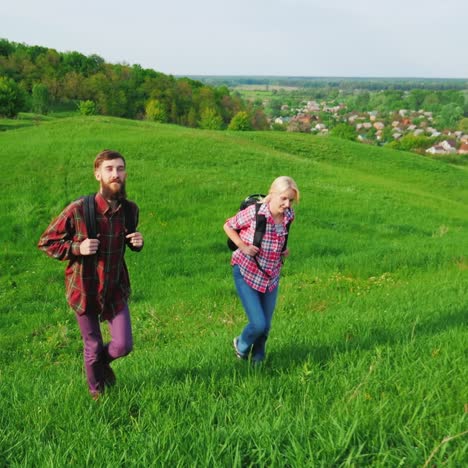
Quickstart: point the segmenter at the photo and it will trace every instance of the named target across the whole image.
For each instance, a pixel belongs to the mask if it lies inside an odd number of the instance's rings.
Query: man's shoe
[[[239,351],[237,346],[238,342],[238,337],[235,337],[233,340],[233,345],[237,358],[244,360],[248,359],[248,355]]]
[[[103,393],[104,392],[98,391],[91,391],[90,394],[91,398],[95,401],[97,401],[102,397]]]
[[[116,377],[115,374],[109,364],[104,364],[102,370],[103,379],[105,387],[106,386],[111,386],[115,385],[116,381]]]

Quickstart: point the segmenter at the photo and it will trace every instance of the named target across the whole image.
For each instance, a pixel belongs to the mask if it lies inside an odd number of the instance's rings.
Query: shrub
[[[84,101],[80,101],[78,105],[79,111],[81,115],[95,115],[97,112],[96,105],[94,101],[90,100],[86,100]]]

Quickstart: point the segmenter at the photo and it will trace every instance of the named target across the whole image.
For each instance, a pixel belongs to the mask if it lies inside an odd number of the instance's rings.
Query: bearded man
[[[38,247],[54,259],[69,261],[65,271],[66,296],[69,304],[75,313],[84,345],[84,361],[88,385],[91,396],[96,399],[103,393],[106,387],[115,384],[115,375],[110,365],[113,360],[129,354],[133,346],[133,342],[128,301],[130,294],[130,282],[124,256],[126,246],[135,251],[140,251],[143,247],[143,235],[139,232],[126,232],[125,215],[130,213],[134,218],[132,224],[136,227],[138,223],[139,210],[136,204],[126,199],[125,183],[127,175],[125,159],[120,153],[110,150],[104,150],[96,156],[94,163],[94,176],[100,184],[100,190],[95,196],[95,212],[97,232],[97,238],[88,238],[84,212],[84,199],[80,198],[67,206],[62,212],[48,227],[39,240]],[[101,321],[108,321],[111,341],[104,345],[100,325]]]

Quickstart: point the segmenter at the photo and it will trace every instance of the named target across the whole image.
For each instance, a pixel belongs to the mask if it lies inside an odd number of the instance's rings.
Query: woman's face
[[[296,197],[296,192],[290,188],[285,191],[279,193],[275,192],[271,193],[270,206],[270,210],[273,215],[279,214],[283,214],[286,209],[289,208]]]

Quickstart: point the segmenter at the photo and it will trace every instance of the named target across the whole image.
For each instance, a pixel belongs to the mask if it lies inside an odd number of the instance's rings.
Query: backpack
[[[258,202],[266,196],[262,194],[253,194],[246,197],[240,204],[239,211],[241,211],[253,204],[255,204],[256,211],[254,240],[253,241],[253,245],[260,248],[262,240],[266,230],[266,217],[258,212],[262,204]],[[287,231],[283,247],[283,251],[286,250],[290,226],[291,223],[288,223],[286,227]],[[235,251],[238,248],[231,239],[228,238],[227,243],[228,246],[231,251]],[[264,270],[260,267],[256,258],[255,260],[262,272]]]
[[[93,239],[97,238],[97,231],[95,203],[95,193],[81,197],[83,200],[84,217],[88,234],[88,238]],[[127,200],[123,199],[121,201],[124,212],[125,226],[127,233],[134,233],[136,229],[135,222],[135,218],[130,204]]]

